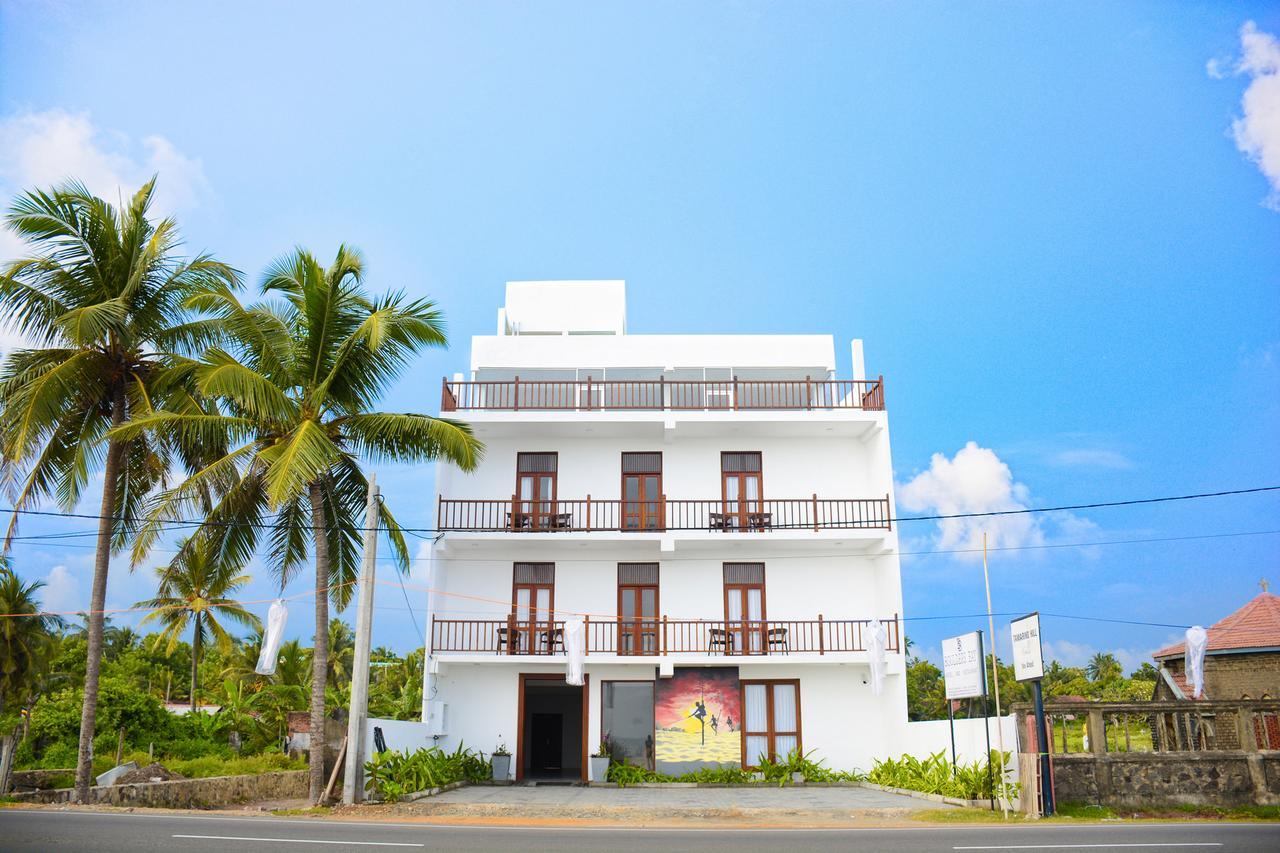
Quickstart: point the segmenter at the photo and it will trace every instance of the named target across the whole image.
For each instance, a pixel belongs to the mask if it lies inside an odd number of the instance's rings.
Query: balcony
[[[845,410],[884,411],[884,377],[871,380],[785,379],[668,380],[664,378],[649,380],[522,380],[518,377],[508,381],[443,381],[441,408],[443,413],[474,411],[566,411],[589,412],[628,411],[834,411]]]
[[[772,531],[871,530],[891,530],[889,497],[868,499],[832,499],[814,497],[805,498],[756,500],[743,502],[727,502],[723,500],[685,500],[627,501],[619,499],[593,499],[589,496],[582,500],[529,501],[516,498],[484,500],[439,498],[436,529],[443,531],[542,533],[700,531],[730,533],[767,533]]]
[[[586,620],[587,654],[630,657],[703,656],[760,657],[796,654],[819,655],[866,652],[869,620],[825,620],[820,614],[816,620],[722,621],[668,619],[599,621]],[[513,615],[504,620],[433,619],[431,630],[431,654],[469,654],[509,656],[555,656],[564,654],[564,620],[518,621]],[[896,613],[891,620],[885,620],[887,651],[900,652],[901,626]]]

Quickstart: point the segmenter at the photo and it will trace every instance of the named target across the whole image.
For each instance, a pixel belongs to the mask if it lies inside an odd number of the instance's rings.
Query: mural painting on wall
[[[658,680],[655,698],[655,755],[658,773],[680,774],[722,765],[741,765],[741,716],[739,675],[737,667],[714,667],[710,668],[677,668],[671,678]]]

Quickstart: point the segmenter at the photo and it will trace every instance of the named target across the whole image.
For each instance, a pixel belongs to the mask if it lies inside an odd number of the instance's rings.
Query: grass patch
[[[1020,813],[1011,811],[1007,822],[999,810],[993,812],[988,809],[962,808],[926,810],[913,813],[912,819],[935,823],[963,824],[968,823],[991,823],[1024,822],[1026,818]]]
[[[1118,817],[1115,811],[1109,807],[1089,804],[1068,802],[1056,804],[1055,814],[1059,817],[1065,818],[1094,820],[1113,819]]]
[[[219,776],[244,775],[258,775],[264,773],[305,769],[307,765],[302,760],[293,760],[280,752],[261,755],[239,757],[230,759],[213,756],[182,760],[159,760],[166,767],[188,778],[205,778]]]
[[[270,810],[270,814],[277,816],[321,816],[330,814],[332,810],[329,806],[313,806],[305,808],[296,808],[276,809]]]

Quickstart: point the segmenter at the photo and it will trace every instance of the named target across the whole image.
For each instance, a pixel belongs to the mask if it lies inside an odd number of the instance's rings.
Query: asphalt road
[[[299,819],[0,809],[0,851],[124,851],[128,853],[228,851],[315,851],[366,850],[382,853],[422,850],[459,851],[625,851],[634,850],[749,851],[850,849],[910,853],[966,851],[1152,851],[1224,853],[1280,850],[1280,824],[1197,823],[1193,824],[998,827],[976,825],[897,829],[761,830],[564,829],[533,827],[485,827],[341,822],[303,818]]]

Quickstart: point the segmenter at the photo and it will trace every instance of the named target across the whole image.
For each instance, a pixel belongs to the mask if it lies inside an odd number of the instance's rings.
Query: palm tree
[[[102,646],[102,616],[111,554],[128,542],[146,495],[165,481],[175,454],[190,471],[201,462],[201,447],[159,435],[109,436],[107,432],[156,407],[188,414],[203,410],[190,391],[191,363],[178,354],[199,341],[203,331],[186,300],[215,285],[224,291],[237,286],[237,272],[204,254],[185,262],[175,255],[179,242],[175,221],[147,219],[156,183],[154,177],[120,208],[98,198],[77,182],[48,191],[34,190],[16,199],[6,217],[6,225],[32,249],[31,257],[16,261],[0,274],[0,317],[32,344],[9,353],[0,372],[0,477],[15,483],[14,507],[22,510],[53,496],[67,511],[76,506],[91,475],[100,468],[103,480],[89,618],[86,669],[75,795],[82,803],[88,796]],[[5,538],[6,551],[12,539],[19,514],[14,513]]]
[[[4,726],[0,734],[0,795],[7,792],[16,741],[17,718],[11,717],[12,709],[28,702],[43,674],[48,668],[54,647],[53,639],[60,626],[60,620],[54,617],[40,615],[40,606],[35,594],[44,584],[38,581],[24,584],[4,559],[0,557],[0,610],[7,618],[0,619],[0,725]]]
[[[120,436],[151,430],[190,441],[218,437],[237,447],[174,489],[160,495],[138,537],[135,558],[155,541],[165,522],[191,510],[210,492],[222,495],[205,522],[226,529],[223,546],[230,559],[246,559],[255,550],[261,529],[269,528],[268,557],[282,587],[314,552],[315,626],[311,696],[311,800],[318,803],[323,789],[325,690],[329,665],[329,600],[344,608],[357,575],[367,483],[361,460],[419,462],[445,458],[467,471],[475,467],[482,447],[465,424],[418,414],[372,412],[384,391],[423,348],[447,345],[442,316],[431,301],[394,293],[374,299],[363,291],[364,263],[357,251],[344,246],[327,269],[302,248],[270,265],[262,286],[272,301],[244,308],[230,288],[197,296],[188,304],[215,316],[205,328],[220,344],[207,349],[195,377],[200,393],[223,400],[219,415],[158,412],[121,430]],[[407,572],[409,552],[393,515],[384,505],[380,515],[397,564]]]
[[[1086,667],[1086,672],[1090,680],[1096,682],[1107,682],[1120,677],[1123,671],[1121,664],[1112,654],[1099,652],[1092,657]]]
[[[310,664],[311,654],[301,646],[299,641],[295,638],[282,644],[278,652],[277,665],[273,683],[289,686],[305,687],[309,681],[308,669]]]
[[[327,679],[331,682],[350,682],[354,660],[354,633],[351,627],[341,619],[331,620],[329,627]]]
[[[240,573],[242,567],[217,558],[216,549],[207,537],[193,547],[188,541],[180,542],[177,555],[169,565],[157,569],[159,584],[156,597],[137,603],[136,607],[153,608],[142,620],[142,625],[156,620],[164,627],[154,640],[153,649],[165,644],[167,654],[173,654],[189,625],[192,631],[191,656],[190,708],[193,712],[197,709],[198,673],[204,643],[211,637],[225,652],[230,650],[233,641],[220,620],[224,618],[261,631],[260,621],[230,597],[251,580],[249,575]]]

